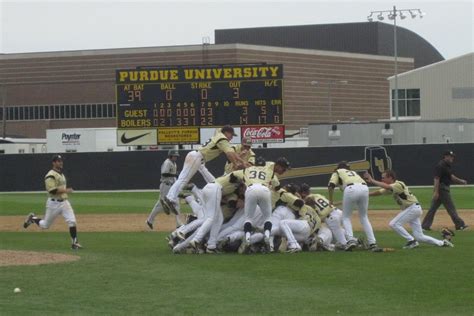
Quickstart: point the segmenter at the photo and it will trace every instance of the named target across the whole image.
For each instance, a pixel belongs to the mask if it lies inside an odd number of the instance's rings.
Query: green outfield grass
[[[154,192],[109,192],[107,193],[75,193],[71,194],[70,200],[75,210],[78,214],[109,213],[145,213],[149,212],[160,195]],[[0,215],[21,215],[33,211],[41,213],[44,209],[46,197],[46,193],[15,193],[13,194],[0,194]],[[458,209],[474,209],[474,187],[459,187],[452,190],[452,195]],[[391,196],[383,196],[381,197],[375,197],[370,200],[369,209],[393,209],[397,208]],[[432,188],[414,188],[412,191],[419,199],[424,209],[429,208],[432,192]],[[335,200],[341,200],[341,194],[338,189],[335,196]],[[327,196],[327,190],[312,190],[315,192],[319,192]],[[185,206],[184,211],[190,211]]]
[[[328,253],[277,254],[244,256],[235,254],[213,255],[174,255],[168,250],[162,233],[84,233],[79,236],[85,248],[78,252],[82,260],[70,263],[32,266],[0,267],[0,303],[2,315],[192,315],[459,315],[472,315],[474,304],[472,296],[474,249],[474,232],[464,231],[455,236],[456,248],[441,248],[425,245],[413,250],[402,250],[403,239],[391,232],[378,232],[377,236],[380,244],[387,247],[397,247],[397,251],[389,253],[374,253],[363,251]],[[0,232],[1,249],[46,251],[68,253],[68,236],[64,233],[10,233]],[[23,293],[13,294],[15,287],[21,288]]]

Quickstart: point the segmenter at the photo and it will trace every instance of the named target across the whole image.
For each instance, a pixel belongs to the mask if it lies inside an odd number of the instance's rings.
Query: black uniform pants
[[[464,221],[460,218],[458,214],[455,206],[450,194],[450,188],[447,186],[440,186],[439,191],[439,196],[437,200],[432,200],[430,208],[424,218],[422,224],[422,229],[429,229],[433,223],[434,217],[437,211],[441,204],[443,204],[452,220],[455,225],[456,229],[465,226]]]

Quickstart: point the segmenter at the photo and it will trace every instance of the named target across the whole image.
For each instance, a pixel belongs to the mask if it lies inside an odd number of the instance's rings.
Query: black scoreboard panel
[[[184,127],[199,127],[231,125],[283,125],[282,79],[283,75],[282,65],[253,64],[247,65],[178,66],[172,67],[126,69],[116,70],[117,120],[117,128],[122,129]]]

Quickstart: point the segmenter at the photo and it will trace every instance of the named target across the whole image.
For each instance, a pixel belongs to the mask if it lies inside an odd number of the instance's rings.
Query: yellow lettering
[[[149,110],[127,110],[124,112],[124,116],[127,117],[133,118],[140,117],[146,117],[147,115],[147,111]]]
[[[193,79],[205,79],[205,69],[194,69],[195,74],[195,78]]]
[[[193,79],[193,69],[184,69],[185,78],[186,80],[190,80]]]
[[[176,70],[171,70],[170,73],[170,79],[172,80],[176,80],[180,79],[178,77],[178,71]]]
[[[152,70],[151,72],[150,70],[150,75],[149,77],[150,81],[155,81],[159,79],[159,76],[158,71],[154,70]]]
[[[272,67],[268,67],[270,68],[271,76],[273,77],[277,77],[278,75],[278,71],[279,67],[277,66],[270,66]]]
[[[251,78],[252,76],[252,69],[250,67],[246,67],[243,69],[244,73],[244,78]]]
[[[140,76],[140,81],[146,81],[150,80],[148,78],[148,71],[141,71],[139,72]]]
[[[119,81],[121,82],[125,81],[128,77],[128,72],[124,71],[120,72],[120,76],[119,74],[120,78]]]
[[[224,78],[229,79],[227,78],[232,78],[232,69],[230,68],[224,68]]]
[[[222,69],[218,68],[214,68],[213,71],[214,76],[216,79],[220,79],[222,74]]]
[[[137,81],[138,79],[138,72],[136,71],[132,71],[129,73],[130,81]]]
[[[160,86],[161,90],[172,90],[176,89],[175,84],[173,83],[161,83]]]

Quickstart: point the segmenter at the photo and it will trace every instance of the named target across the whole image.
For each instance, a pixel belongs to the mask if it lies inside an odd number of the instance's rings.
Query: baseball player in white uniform
[[[177,171],[177,166],[176,162],[179,156],[179,152],[176,150],[169,150],[168,154],[168,158],[162,163],[161,167],[160,192],[160,198],[165,197],[178,176]],[[146,225],[151,229],[153,229],[153,224],[156,217],[159,212],[165,211],[168,215],[170,213],[162,207],[162,204],[159,199],[154,206],[148,217],[146,221]],[[175,214],[176,218],[176,226],[178,227],[183,225],[183,224],[180,218],[179,209],[179,202],[176,208],[179,214]]]
[[[271,251],[271,245],[270,236],[272,228],[272,224],[270,220],[272,209],[272,199],[271,190],[278,190],[280,186],[279,180],[275,174],[282,175],[290,166],[289,161],[285,158],[278,158],[275,163],[266,163],[262,156],[256,159],[255,166],[240,171],[236,171],[235,174],[241,174],[244,183],[247,187],[245,194],[245,213],[246,219],[244,225],[245,236],[242,249],[245,254],[250,246],[250,238],[253,228],[251,219],[255,216],[257,206],[259,207],[264,219],[264,240],[267,251]]]
[[[217,158],[223,151],[228,159],[237,166],[247,167],[251,165],[242,159],[231,147],[229,142],[236,135],[232,126],[226,125],[217,134],[210,139],[198,150],[189,152],[186,156],[182,171],[181,171],[177,180],[170,189],[166,197],[162,200],[162,204],[165,209],[171,211],[177,208],[178,202],[178,195],[184,187],[191,179],[197,171],[199,171],[208,184],[216,179],[208,170],[205,166],[205,163]]]
[[[208,253],[216,253],[218,235],[224,219],[221,207],[221,201],[226,199],[227,196],[232,195],[238,190],[241,180],[234,175],[234,173],[229,174],[215,179],[215,182],[209,183],[202,189],[205,214],[204,221],[197,231],[195,237],[191,240],[190,247],[194,249],[197,253],[202,248],[201,244],[205,236],[210,233],[206,251]]]
[[[367,238],[369,245],[369,250],[376,251],[379,249],[377,245],[372,226],[368,217],[368,208],[369,192],[366,183],[356,172],[351,170],[347,162],[343,161],[338,164],[338,165],[331,177],[328,186],[330,204],[333,204],[333,196],[334,188],[337,186],[341,187],[343,191],[343,216],[342,220],[343,226],[348,237],[348,242],[352,243],[356,243],[357,241],[353,234],[351,219],[352,211],[354,206],[358,207],[360,221]]]
[[[62,215],[69,227],[69,230],[72,241],[71,249],[75,250],[83,248],[78,241],[75,215],[72,207],[68,199],[68,194],[73,192],[73,188],[68,188],[66,182],[66,178],[63,173],[63,158],[59,155],[54,155],[52,159],[52,168],[46,175],[44,179],[46,191],[47,191],[49,196],[46,203],[46,210],[44,219],[37,217],[34,213],[30,213],[24,222],[24,227],[25,229],[33,223],[37,224],[41,229],[48,229],[58,215]]]
[[[321,226],[321,220],[316,212],[313,208],[308,205],[303,205],[298,212],[298,219],[286,219],[280,221],[280,227],[284,235],[287,239],[288,243],[288,248],[287,252],[291,253],[303,251],[299,243],[300,242],[306,242],[311,234],[316,233]]]
[[[252,141],[250,137],[245,137],[243,138],[242,139],[241,144],[231,146],[233,150],[237,153],[239,157],[253,165],[255,164],[255,154],[252,150],[251,148],[252,144]],[[224,174],[226,174],[230,173],[239,169],[239,165],[236,165],[229,160],[228,159],[224,168]]]
[[[350,251],[357,246],[357,243],[352,241],[350,242],[347,241],[344,230],[341,225],[342,225],[342,212],[337,208],[330,203],[323,195],[319,194],[311,194],[309,186],[306,183],[301,185],[300,193],[301,197],[311,206],[317,211],[322,221],[326,223],[332,233],[342,249]]]
[[[391,170],[387,170],[382,173],[382,181],[378,181],[372,178],[372,176],[367,172],[363,175],[368,182],[381,187],[381,189],[370,193],[371,196],[376,196],[384,194],[392,194],[394,199],[402,210],[389,224],[391,228],[401,236],[407,240],[406,245],[402,248],[409,249],[418,247],[420,242],[436,245],[442,247],[454,247],[452,243],[447,239],[439,240],[423,234],[421,222],[422,209],[416,197],[409,190],[404,182],[397,180],[396,173]],[[413,236],[402,226],[408,223],[411,227],[413,232]]]

